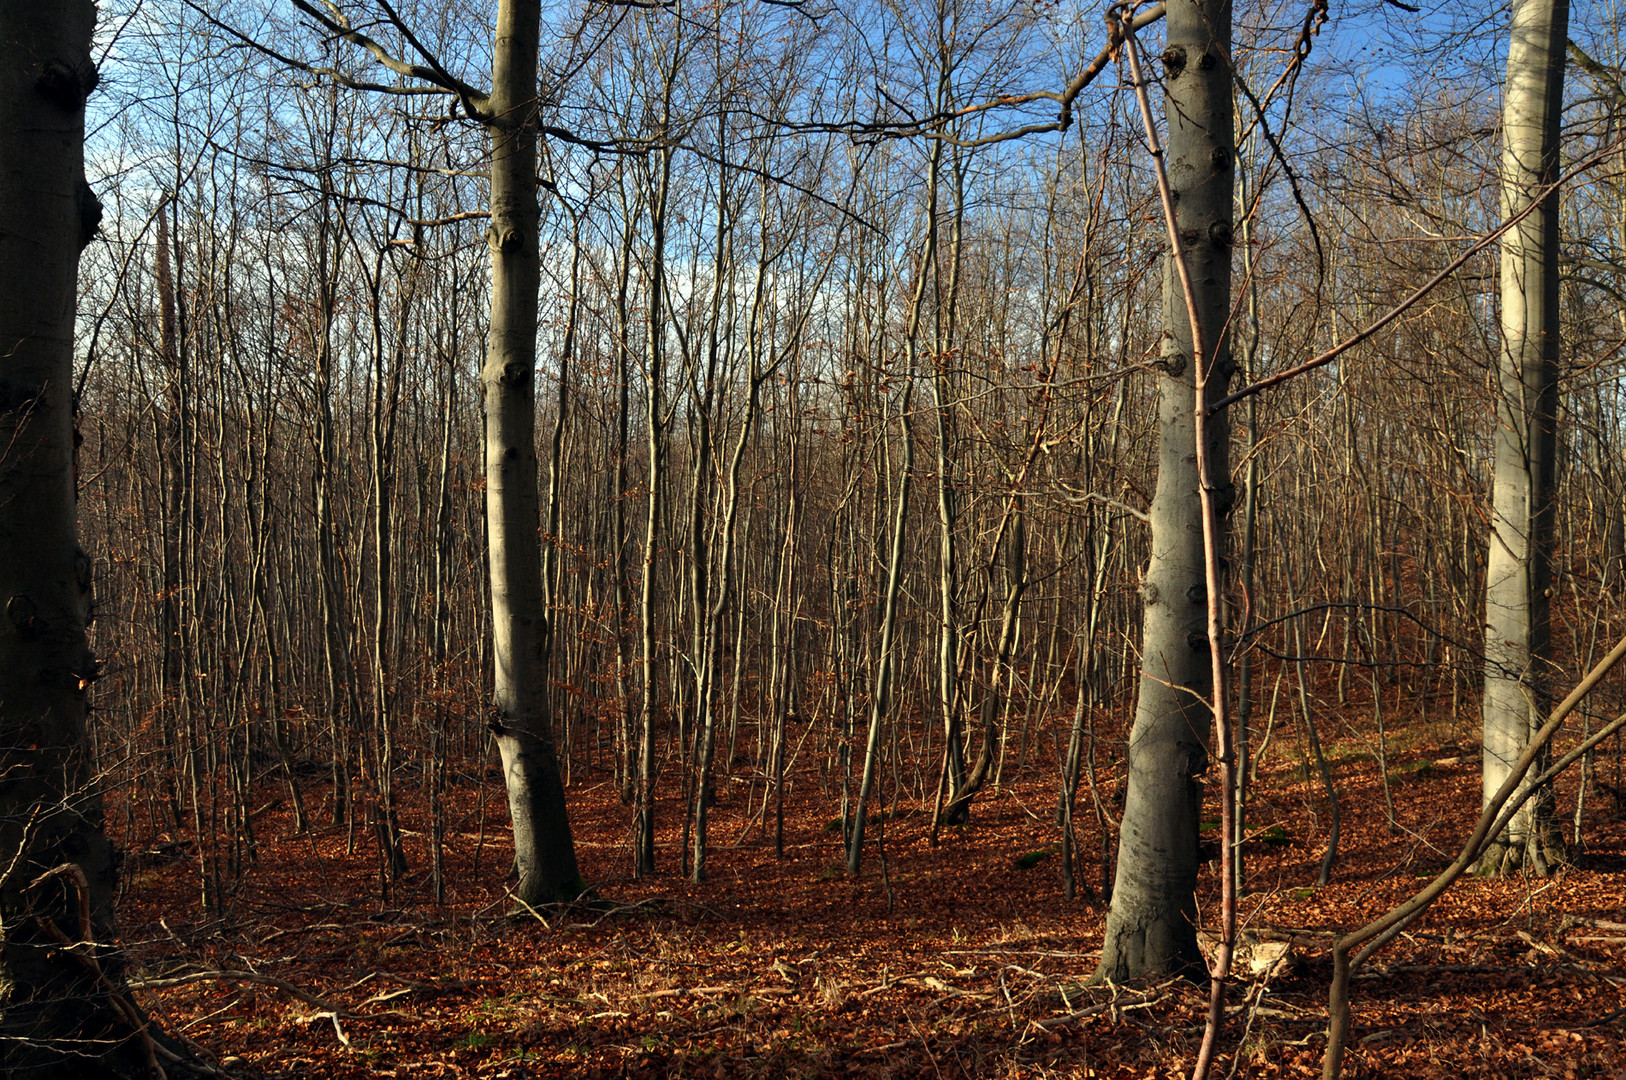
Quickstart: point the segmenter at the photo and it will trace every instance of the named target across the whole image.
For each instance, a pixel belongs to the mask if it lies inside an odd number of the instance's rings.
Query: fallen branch
[[[300,1022],[307,1022],[333,1015],[335,1029],[339,1028],[338,1019],[378,1020],[383,1019],[415,1020],[414,1016],[399,1011],[375,1012],[360,1012],[338,1006],[287,981],[252,971],[208,970],[183,975],[131,980],[129,985],[134,989],[160,989],[209,981],[268,986],[318,1010],[312,1015],[300,1018]],[[409,991],[402,991],[369,999],[369,1002],[385,1000]],[[348,1046],[349,1042],[340,1029],[340,1039]]]
[[[1602,1026],[1626,1015],[1626,1008],[1622,1008],[1582,1025],[1580,1029]],[[1571,1030],[1581,1030],[1572,1028]]]
[[[885,979],[879,984],[860,992],[855,996],[866,997],[888,990],[902,982],[918,980],[934,972],[927,970],[922,970]]]
[[[354,1047],[341,1025],[338,1010],[326,1010],[307,1016],[295,1017],[297,1023],[307,1024],[324,1019],[330,1020],[340,1042],[345,1048],[353,1051]]]
[[[713,986],[667,988],[631,996],[638,999],[664,999],[691,996],[708,996],[735,995],[747,997],[784,997],[793,996],[798,991],[792,987],[771,987],[751,988],[721,985]]]
[[[1124,998],[1119,998],[1117,986],[1112,986],[1113,993],[1110,999],[1061,1016],[1040,1020],[1030,1021],[1027,1031],[1047,1031],[1091,1016],[1110,1011],[1115,1013],[1133,1008],[1149,1008],[1168,998],[1170,987],[1183,980],[1176,979],[1161,983],[1141,993]]]

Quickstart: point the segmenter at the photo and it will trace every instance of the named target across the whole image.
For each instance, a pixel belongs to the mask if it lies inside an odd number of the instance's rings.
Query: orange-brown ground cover
[[[570,799],[584,872],[597,888],[598,905],[515,920],[505,918],[502,792],[488,784],[483,845],[475,788],[454,791],[448,905],[431,903],[422,836],[413,836],[411,877],[389,902],[379,900],[375,855],[364,833],[348,856],[344,829],[327,826],[322,784],[306,790],[318,828],[293,837],[287,806],[259,818],[260,856],[219,916],[202,916],[190,860],[134,857],[120,928],[139,978],[250,971],[265,983],[213,977],[138,992],[162,1024],[203,1046],[235,1073],[279,1077],[1177,1076],[1191,1066],[1201,1028],[1203,991],[1189,986],[1087,988],[1105,913],[1092,899],[1064,900],[1058,872],[1054,768],[1046,766],[978,800],[970,827],[944,830],[939,848],[928,847],[929,817],[907,800],[885,826],[886,872],[873,851],[861,879],[842,872],[839,835],[828,828],[835,803],[811,774],[798,775],[788,810],[786,857],[778,860],[760,828],[741,838],[745,784],[728,784],[716,810],[710,881],[695,887],[678,876],[678,806],[664,805],[663,873],[645,881],[630,878],[629,814],[608,783],[578,767]],[[1605,794],[1590,801],[1588,861],[1545,880],[1463,881],[1357,980],[1349,1076],[1626,1076],[1626,929],[1626,852],[1620,806]],[[1297,935],[1292,958],[1262,979],[1239,979],[1216,1077],[1318,1074],[1329,965],[1318,935],[1358,924],[1409,893],[1454,853],[1478,807],[1477,754],[1436,741],[1391,757],[1398,833],[1390,835],[1371,755],[1358,744],[1338,748],[1345,831],[1332,886],[1311,889],[1325,838],[1314,823],[1320,797],[1287,762],[1263,769],[1250,820],[1266,834],[1247,850],[1251,887],[1242,907],[1249,928]],[[1087,793],[1080,796],[1080,880],[1097,882],[1097,839]],[[137,854],[167,839],[138,831],[123,839]],[[1210,920],[1218,891],[1212,862],[1203,875]],[[421,828],[422,807],[407,790],[406,827]]]

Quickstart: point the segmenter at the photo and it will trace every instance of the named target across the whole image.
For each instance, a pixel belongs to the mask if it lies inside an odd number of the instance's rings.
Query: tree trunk
[[[1555,189],[1541,198],[1541,207],[1504,236],[1501,258],[1502,347],[1499,364],[1492,523],[1486,570],[1485,687],[1483,697],[1483,798],[1490,800],[1546,713],[1551,660],[1549,623],[1559,335],[1559,198]],[[1568,18],[1568,0],[1518,0],[1513,9],[1503,117],[1502,210],[1504,218],[1524,211],[1557,178],[1563,77]],[[1536,796],[1491,844],[1479,866],[1481,873],[1498,874],[1525,864],[1541,873],[1561,851],[1561,837],[1552,817],[1551,797]]]
[[[123,961],[112,943],[116,869],[113,847],[106,837],[86,726],[86,691],[98,672],[85,632],[90,604],[91,564],[77,540],[72,371],[78,254],[95,233],[102,209],[83,178],[84,101],[97,79],[89,48],[96,14],[90,0],[0,5],[0,343],[0,564],[0,748],[0,770],[7,779],[0,805],[0,909],[0,1074],[36,1077],[97,1077],[144,1071],[151,1043],[132,1036],[133,1007],[114,989]],[[87,1057],[88,1040],[104,1040],[102,1057]]]
[[[665,465],[665,406],[662,392],[664,349],[663,301],[666,205],[671,173],[671,150],[660,151],[650,214],[652,232],[647,330],[646,415],[648,448],[647,495],[643,550],[644,569],[640,590],[640,694],[641,704],[635,815],[634,872],[639,878],[655,873],[656,810],[655,806],[657,698],[658,694],[656,606],[657,564]]]
[[[1207,638],[1203,530],[1195,444],[1193,334],[1179,277],[1168,256],[1164,268],[1164,328],[1159,394],[1159,471],[1150,515],[1152,556],[1144,578],[1143,668],[1137,710],[1128,748],[1128,787],[1113,894],[1097,978],[1120,980],[1179,971],[1203,972],[1195,934],[1201,776],[1207,769],[1211,711],[1207,699],[1213,679]],[[1231,6],[1226,0],[1170,0],[1167,16],[1167,48],[1163,56],[1169,175],[1204,338],[1214,355],[1199,359],[1210,367],[1209,398],[1223,397],[1231,366],[1224,330],[1229,316],[1233,162],[1230,40]],[[1223,415],[1208,422],[1210,460],[1214,477],[1228,478],[1227,435]],[[1222,481],[1218,510],[1229,509],[1228,483]]]
[[[489,127],[491,135],[491,224],[486,234],[491,255],[491,321],[489,353],[481,377],[485,411],[485,446],[495,672],[493,724],[503,765],[514,836],[518,900],[531,906],[571,899],[583,891],[553,741],[549,691],[550,613],[543,603],[534,393],[538,302],[540,225],[536,183],[537,141],[534,123],[540,9],[524,0],[502,0],[498,13]]]
[[[894,678],[894,640],[897,622],[897,602],[904,573],[903,556],[914,455],[910,410],[914,364],[914,339],[911,326],[909,357],[910,367],[898,414],[902,440],[902,456],[892,528],[880,625],[880,639],[876,658],[863,768],[848,839],[847,868],[850,874],[858,874],[861,868],[862,850],[868,806],[878,771],[883,726],[888,716]],[[916,289],[916,312],[921,291]]]

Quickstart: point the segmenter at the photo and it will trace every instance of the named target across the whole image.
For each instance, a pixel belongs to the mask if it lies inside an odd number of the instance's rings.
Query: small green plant
[[[490,1018],[499,1018],[511,1014],[519,1005],[523,997],[519,992],[510,994],[494,996],[486,998],[477,1004],[473,1010],[475,1015]]]
[[[483,1048],[490,1045],[496,1041],[496,1037],[486,1032],[474,1031],[469,1033],[455,1044],[455,1048],[460,1049],[474,1050]]]
[[[1283,826],[1279,824],[1273,824],[1256,835],[1256,839],[1267,845],[1279,847],[1291,845],[1293,841],[1291,837]]]
[[[1049,849],[1038,849],[1019,856],[1015,861],[1017,867],[1021,869],[1029,869],[1048,858],[1053,852]]]

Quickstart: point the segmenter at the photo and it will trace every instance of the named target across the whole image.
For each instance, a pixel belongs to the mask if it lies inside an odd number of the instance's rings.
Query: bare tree
[[[1559,353],[1559,192],[1554,184],[1559,168],[1560,121],[1569,9],[1567,0],[1518,0],[1513,8],[1504,99],[1501,198],[1503,218],[1516,216],[1538,201],[1540,206],[1505,234],[1501,246],[1501,348],[1499,356],[1493,511],[1485,583],[1485,684],[1483,700],[1483,792],[1488,805],[1546,714],[1552,670],[1550,621]],[[1530,799],[1488,849],[1479,871],[1495,875],[1523,865],[1543,873],[1563,851],[1549,793]]]
[[[492,729],[502,756],[520,880],[513,894],[523,906],[571,899],[585,888],[578,868],[553,738],[552,704],[548,677],[553,631],[542,579],[535,387],[540,259],[537,147],[542,126],[538,93],[541,12],[525,0],[505,0],[499,5],[492,54],[492,86],[488,94],[451,75],[386,5],[390,25],[423,57],[422,65],[399,61],[376,39],[354,28],[340,6],[324,12],[301,0],[294,5],[324,29],[362,49],[387,70],[411,82],[397,89],[360,81],[330,69],[286,61],[362,90],[451,95],[485,129],[490,139],[490,224],[485,234],[492,264],[490,337],[481,382],[485,415],[486,499],[494,665]]]
[[[1163,352],[1160,360],[1157,487],[1150,511],[1152,557],[1142,585],[1144,616],[1140,694],[1128,749],[1129,778],[1113,895],[1097,977],[1117,980],[1164,972],[1202,970],[1195,934],[1201,776],[1207,769],[1213,681],[1207,628],[1209,587],[1205,577],[1204,516],[1198,458],[1206,451],[1216,483],[1226,483],[1226,427],[1222,414],[1208,418],[1205,447],[1198,447],[1197,389],[1206,378],[1208,403],[1222,398],[1231,367],[1226,329],[1230,314],[1233,142],[1229,0],[1175,0],[1167,6],[1167,48],[1163,55],[1168,173],[1200,328],[1190,325],[1187,294],[1172,249],[1164,258]],[[1214,495],[1228,509],[1228,487]]]

